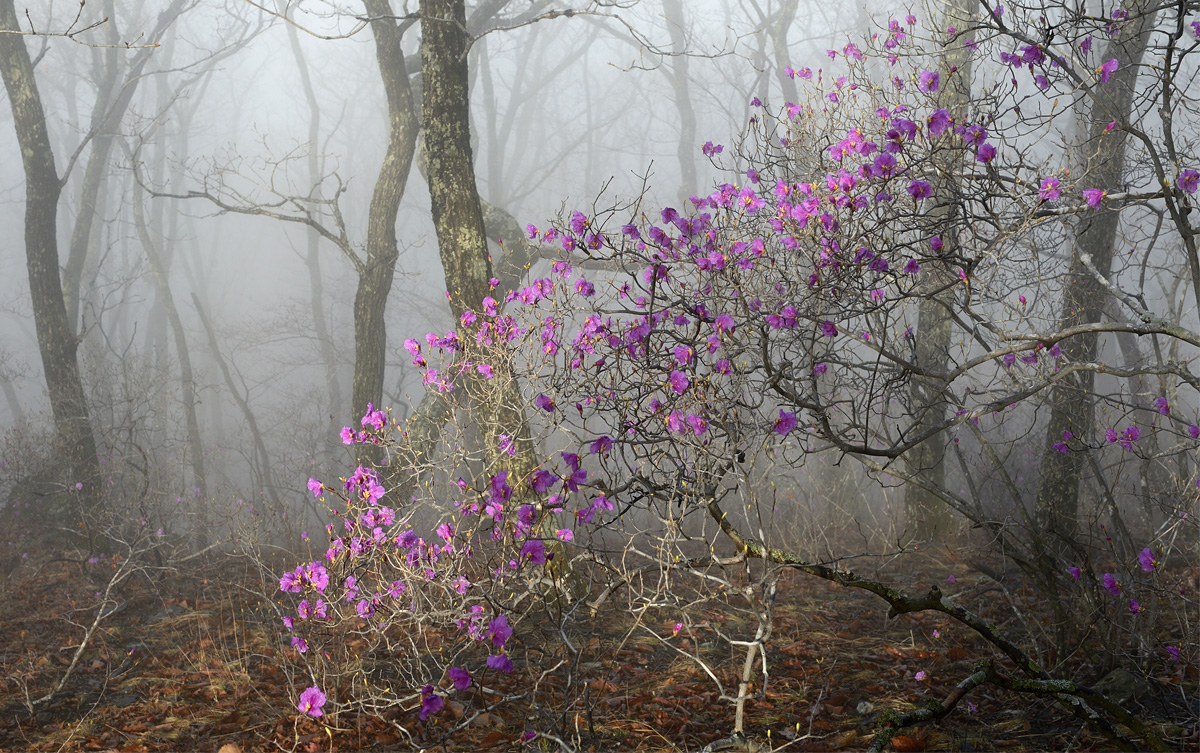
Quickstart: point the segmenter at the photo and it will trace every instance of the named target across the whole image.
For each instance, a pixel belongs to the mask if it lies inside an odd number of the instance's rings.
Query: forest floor
[[[448,703],[448,712],[419,723],[415,708],[395,718],[415,736],[409,742],[376,718],[310,719],[298,714],[287,634],[263,597],[263,577],[243,560],[212,560],[161,580],[131,578],[122,586],[119,610],[103,620],[60,691],[49,702],[30,703],[51,690],[69,668],[84,627],[93,624],[99,573],[83,574],[79,565],[61,562],[23,563],[0,576],[0,750],[239,751],[409,750],[480,751],[522,750],[521,735],[538,722],[529,704],[511,704],[478,717],[449,739],[443,733],[465,714],[461,703]],[[784,575],[777,596],[766,695],[747,704],[747,736],[765,746],[790,751],[865,750],[885,709],[903,712],[946,696],[979,659],[997,655],[975,635],[942,615],[925,613],[886,620],[886,605],[875,597],[796,574]],[[718,699],[715,684],[701,669],[652,633],[671,637],[671,624],[640,626],[608,618],[585,625],[570,689],[557,674],[542,677],[541,711],[570,696],[575,706],[551,723],[590,751],[696,751],[733,730],[734,706]],[[1111,750],[1113,746],[1047,701],[1017,697],[985,685],[940,723],[906,729],[890,749],[964,751]],[[1039,597],[976,573],[949,553],[940,551],[904,564],[901,586],[916,595],[936,583],[960,602],[1014,631],[1023,631],[1021,612]],[[1156,719],[1180,749],[1200,749],[1195,707],[1183,711],[1174,699],[1197,696],[1196,668],[1164,665],[1152,681],[1160,697],[1143,701],[1142,718]],[[720,662],[736,696],[734,669],[741,666],[744,648]],[[740,635],[727,615],[714,612],[704,617]],[[528,750],[554,749],[542,739],[528,744]]]

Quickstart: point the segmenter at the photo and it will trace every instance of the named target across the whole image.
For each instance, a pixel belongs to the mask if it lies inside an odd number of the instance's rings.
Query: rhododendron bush
[[[949,713],[964,693],[984,683],[1053,696],[1068,710],[1124,744],[1116,720],[1149,748],[1164,744],[1121,709],[1082,685],[1058,679],[1038,647],[1021,647],[934,588],[912,596],[856,573],[781,521],[795,500],[777,491],[820,452],[855,461],[878,483],[928,485],[963,528],[977,530],[1036,582],[1059,640],[1089,630],[1115,652],[1160,664],[1197,657],[1183,634],[1153,646],[1145,620],[1194,620],[1195,602],[1184,577],[1162,565],[1173,556],[1194,565],[1197,425],[1195,379],[1180,348],[1199,345],[1193,316],[1169,301],[1154,310],[1144,297],[1146,271],[1171,262],[1142,249],[1139,263],[1100,275],[1121,312],[1102,322],[1059,320],[1064,258],[1055,250],[1098,211],[1125,213],[1130,244],[1157,242],[1187,260],[1196,254],[1185,211],[1198,184],[1194,155],[1116,115],[1111,129],[1130,129],[1152,178],[1121,192],[1075,179],[1066,146],[1039,141],[1068,116],[1056,97],[1087,97],[1116,82],[1121,60],[1094,53],[1091,40],[1121,37],[1130,17],[1077,18],[1047,45],[1018,30],[1050,27],[1032,11],[997,9],[969,30],[922,31],[913,18],[892,21],[868,42],[831,51],[828,70],[788,69],[805,94],[775,112],[754,101],[748,131],[729,151],[710,142],[702,148],[728,179],[680,206],[651,209],[645,197],[566,215],[554,226],[527,228],[548,256],[519,291],[478,302],[454,327],[405,344],[427,390],[439,392],[453,412],[437,459],[405,455],[403,426],[374,408],[341,436],[351,447],[378,446],[388,462],[308,485],[333,513],[326,556],[283,575],[279,587],[294,596],[286,623],[315,683],[298,707],[311,716],[332,704],[404,707],[427,722],[468,689],[527,664],[518,635],[527,622],[571,646],[564,626],[613,601],[675,627],[662,640],[690,633],[695,602],[708,598],[750,617],[749,635],[721,637],[739,650],[737,685],[719,689],[741,718],[755,672],[769,676],[765,653],[778,574],[786,567],[878,594],[898,614],[932,608],[980,632],[1026,679],[1023,685],[981,664],[946,709],[892,722],[892,728]],[[1091,463],[1105,498],[1080,509],[1076,532],[1055,538],[1019,475],[1024,443],[1047,425],[1039,406],[1049,391],[1084,371],[1112,376],[1091,431],[1054,436],[1052,452]],[[1087,331],[1154,336],[1156,358],[1132,362],[1072,357],[1067,345]],[[484,394],[523,396],[526,422],[486,448],[473,424],[472,400]],[[943,106],[957,73],[921,50],[932,42],[965,45],[978,61],[969,108]],[[918,359],[918,307],[929,298],[941,301],[955,333],[939,365]],[[1117,510],[1128,477],[1168,458],[1175,475],[1134,514]],[[904,462],[926,440],[946,444],[955,482],[935,487],[923,468]],[[425,467],[421,492],[396,500],[388,489],[389,463]],[[911,382],[920,376],[944,384],[937,404],[917,404]],[[1183,213],[1182,225],[1145,237],[1146,216]],[[915,542],[905,535],[859,544],[862,554],[892,551]],[[524,431],[538,448],[532,471],[514,461]],[[711,659],[681,647],[706,669]]]

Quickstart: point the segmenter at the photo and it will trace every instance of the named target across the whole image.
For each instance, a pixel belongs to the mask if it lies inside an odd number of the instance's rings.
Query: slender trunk
[[[329,417],[325,432],[327,438],[326,453],[331,460],[337,447],[336,442],[338,419],[342,417],[342,399],[336,352],[325,315],[323,281],[319,255],[320,235],[314,228],[308,228],[305,260],[310,282],[310,304],[319,351],[324,368],[329,410]],[[310,146],[307,163],[311,190],[315,190],[320,177],[320,165],[317,151],[320,134],[320,108],[311,79],[309,68],[301,47],[298,33],[293,25],[287,23],[286,28],[290,45],[300,76],[302,86],[310,113],[308,136]]]
[[[428,182],[434,222],[453,316],[457,322],[466,310],[476,308],[491,291],[492,266],[488,252],[482,208],[475,180],[470,142],[467,49],[469,40],[465,31],[465,6],[463,0],[422,0],[422,114]],[[497,471],[506,466],[515,480],[533,470],[533,450],[522,401],[514,379],[501,364],[492,364],[494,376],[489,381],[476,374],[467,389],[481,429],[491,467]],[[512,459],[499,450],[501,433],[513,437],[517,455]]]
[[[148,229],[143,206],[143,188],[134,180],[132,203],[132,213],[137,233],[150,265],[159,299],[165,311],[175,342],[179,363],[182,399],[193,479],[199,504],[198,534],[196,543],[198,548],[206,547],[209,523],[207,512],[208,498],[203,446],[196,413],[195,380],[185,331],[173,298],[165,265]]]
[[[1094,412],[1091,397],[1095,373],[1083,369],[1056,383],[1048,397],[1050,413],[1039,469],[1037,508],[1040,522],[1057,537],[1073,538],[1078,522],[1078,496],[1086,455],[1082,452],[1058,453],[1051,445],[1062,441],[1065,431],[1084,440],[1092,435]],[[1111,121],[1124,122],[1132,112],[1136,82],[1156,13],[1145,16],[1131,8],[1132,20],[1110,43],[1104,58],[1118,58],[1120,67],[1106,84],[1094,84],[1092,105],[1088,123],[1087,161],[1082,178],[1085,187],[1116,191],[1122,186],[1128,136],[1122,128],[1107,130]],[[1070,267],[1063,279],[1063,298],[1059,327],[1068,328],[1101,321],[1108,294],[1103,285],[1093,277],[1081,257],[1090,253],[1095,268],[1106,277],[1110,274],[1120,211],[1103,206],[1082,216],[1076,230]],[[1099,344],[1097,333],[1084,333],[1061,343],[1066,362],[1094,362]]]
[[[274,479],[271,460],[254,414],[245,397],[239,389],[227,364],[220,352],[218,339],[198,296],[194,292],[191,297],[207,336],[211,353],[222,373],[225,383],[247,422],[260,466],[263,486],[277,509],[281,507]]]
[[[663,8],[671,41],[673,56],[669,71],[663,71],[668,75],[674,94],[676,108],[680,118],[680,128],[677,146],[677,156],[681,172],[679,201],[682,205],[689,196],[698,191],[695,155],[697,147],[697,124],[695,111],[691,98],[689,74],[689,60],[686,47],[686,29],[682,0],[663,0]]]
[[[32,65],[23,37],[17,34],[19,26],[13,0],[0,0],[0,69],[9,97],[26,180],[26,198],[24,235],[30,291],[39,348],[57,433],[64,445],[72,482],[82,485],[82,497],[87,507],[95,507],[101,498],[98,480],[96,447],[77,358],[77,341],[67,315],[59,269],[56,216],[61,187]]]
[[[959,252],[959,236],[965,219],[962,214],[961,183],[965,156],[961,149],[950,149],[939,167],[940,179],[937,183],[937,203],[932,213],[943,246],[937,258],[926,263],[915,289],[919,296],[914,358],[917,365],[935,372],[946,372],[949,366],[952,329],[951,311],[957,302],[959,287],[953,262]],[[945,535],[953,527],[953,516],[944,501],[921,486],[909,483],[904,490],[905,536],[911,540],[927,540]],[[968,115],[971,92],[972,55],[958,38],[950,41],[942,53],[940,66],[947,80],[942,104],[960,124]],[[912,432],[920,434],[943,424],[950,407],[948,385],[944,380],[913,375],[910,385],[910,405],[914,421]],[[945,487],[945,436],[940,432],[914,448],[905,459],[911,472],[920,474],[934,486]],[[969,0],[956,0],[947,9],[945,26],[968,29],[974,14]]]
[[[134,96],[144,68],[155,48],[147,45],[137,52],[118,90],[117,80],[120,61],[117,30],[114,25],[115,11],[111,0],[104,6],[109,22],[108,44],[115,46],[105,50],[105,69],[92,118],[92,142],[81,190],[79,207],[72,233],[67,260],[63,273],[63,287],[69,324],[74,332],[79,322],[80,286],[92,235],[92,229],[96,214],[97,200],[109,168],[109,158],[116,134],[116,126],[120,123]],[[148,40],[155,43],[185,7],[187,0],[174,0],[158,17]]]
[[[771,40],[775,61],[774,65],[776,76],[780,84],[785,103],[797,103],[799,98],[798,92],[794,79],[786,74],[785,70],[789,65],[790,57],[788,39],[788,33],[797,13],[799,0],[781,0],[779,11],[769,20],[768,33]],[[763,93],[765,97],[766,91],[764,87]]]
[[[354,306],[355,362],[351,409],[354,415],[363,415],[369,402],[377,406],[382,403],[385,371],[387,334],[384,315],[398,257],[396,219],[411,167],[417,139],[417,120],[400,38],[410,23],[405,20],[403,28],[397,25],[389,0],[364,0],[376,44],[376,56],[386,95],[390,125],[389,143],[373,193],[369,210],[366,264],[360,275]]]

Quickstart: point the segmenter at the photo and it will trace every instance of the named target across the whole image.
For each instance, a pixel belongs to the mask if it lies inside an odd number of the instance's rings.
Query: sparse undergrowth
[[[264,590],[257,570],[238,558],[220,558],[163,579],[132,578],[121,590],[118,610],[105,620],[62,693],[31,713],[25,701],[45,693],[65,671],[81,631],[68,626],[92,618],[76,608],[93,602],[96,586],[111,565],[90,565],[89,584],[74,565],[31,558],[6,579],[0,609],[0,697],[0,749],[141,751],[218,748],[229,743],[246,750],[520,749],[527,729],[580,739],[585,750],[693,751],[722,736],[732,725],[733,707],[718,701],[715,686],[703,671],[676,651],[698,639],[702,653],[729,650],[707,642],[716,628],[735,633],[740,626],[716,609],[691,615],[692,637],[674,632],[672,617],[645,612],[639,619],[613,610],[574,624],[571,641],[580,653],[548,656],[534,626],[525,624],[516,633],[515,673],[489,678],[466,705],[451,700],[446,712],[420,723],[417,708],[387,712],[416,736],[411,746],[382,720],[342,715],[313,720],[295,712],[291,654],[273,607],[253,594]],[[902,713],[945,697],[979,659],[995,655],[977,636],[934,613],[885,620],[886,606],[871,596],[791,573],[779,582],[767,694],[747,707],[749,736],[765,745],[803,751],[865,749],[887,711]],[[896,750],[1107,750],[1110,746],[1045,702],[1019,703],[1012,695],[989,686],[973,693],[974,705],[964,706],[938,724],[907,729],[893,742]],[[951,553],[939,552],[888,564],[913,592],[938,582],[958,600],[1015,632],[1020,629],[1016,616],[1036,594],[974,573]],[[1158,663],[1135,703],[1149,722],[1179,750],[1198,744],[1196,705],[1189,712],[1181,699],[1197,697],[1196,667]],[[532,698],[497,705],[448,738],[446,733],[504,694],[532,689]],[[1090,670],[1071,657],[1083,676]]]

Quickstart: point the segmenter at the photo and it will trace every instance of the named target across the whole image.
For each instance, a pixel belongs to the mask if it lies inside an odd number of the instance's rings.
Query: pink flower
[[[1138,559],[1139,564],[1144,572],[1153,572],[1160,563],[1156,560],[1151,549],[1148,547],[1142,550],[1139,554]]]
[[[1041,179],[1039,194],[1039,198],[1045,201],[1056,201],[1061,197],[1060,180],[1056,177],[1051,176]]]
[[[1082,192],[1083,197],[1088,205],[1093,208],[1098,208],[1103,200],[1106,196],[1106,192],[1101,189],[1087,189]]]
[[[1100,75],[1101,82],[1108,83],[1110,76],[1119,68],[1119,63],[1117,59],[1113,58],[1105,62],[1098,68],[1096,70]]]
[[[779,417],[776,422],[774,427],[774,431],[782,436],[787,436],[790,432],[796,428],[798,422],[794,413],[788,412],[780,409],[779,413]]]
[[[447,675],[452,681],[456,690],[466,690],[472,684],[471,675],[466,669],[458,667],[451,667],[447,669]]]
[[[1177,184],[1180,189],[1190,194],[1194,194],[1200,187],[1200,172],[1194,169],[1185,169],[1180,173]]]
[[[316,686],[311,686],[301,693],[298,705],[298,708],[302,713],[315,718],[323,715],[323,706],[327,699],[325,694]]]
[[[1111,593],[1115,597],[1120,595],[1121,589],[1119,584],[1114,576],[1110,573],[1106,573],[1103,575],[1102,582],[1103,587]]]

